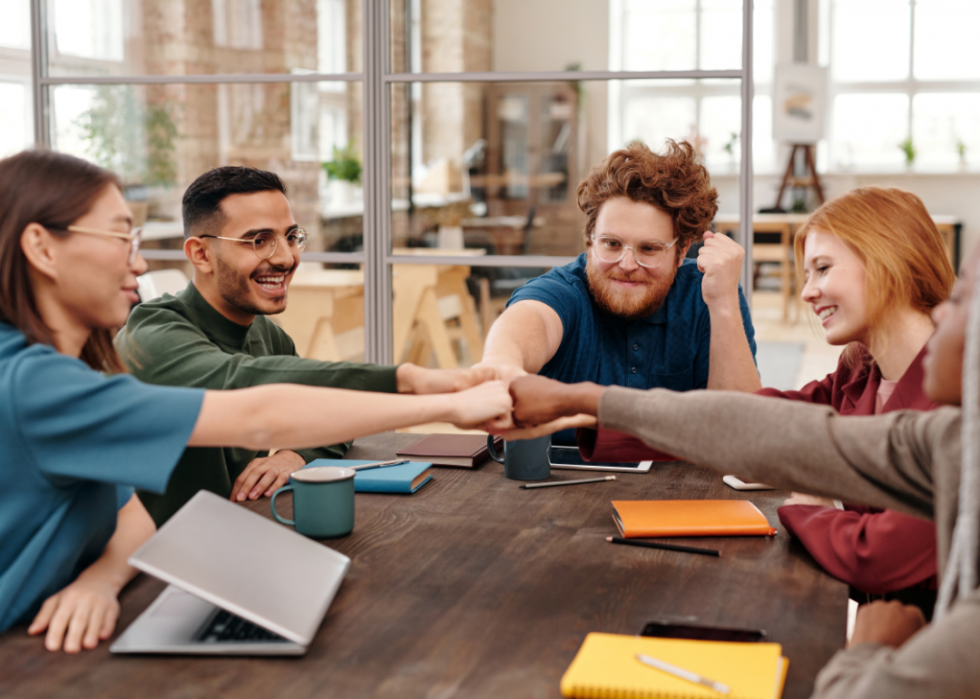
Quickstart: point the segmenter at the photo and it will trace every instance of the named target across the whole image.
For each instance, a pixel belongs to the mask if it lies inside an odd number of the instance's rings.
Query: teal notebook
[[[354,479],[355,492],[392,493],[410,494],[415,492],[431,479],[431,463],[410,462],[398,465],[375,468],[357,472]],[[360,460],[318,459],[308,463],[307,467],[321,466],[340,467],[349,467],[372,463],[372,461]]]

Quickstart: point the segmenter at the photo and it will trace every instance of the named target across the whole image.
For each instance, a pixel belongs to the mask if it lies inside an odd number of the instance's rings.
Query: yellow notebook
[[[561,681],[560,688],[563,696],[585,699],[690,699],[780,699],[788,662],[781,655],[781,645],[772,643],[739,643],[655,638],[597,633],[589,633]],[[726,695],[644,664],[635,658],[637,654],[644,654],[726,685],[732,690]]]

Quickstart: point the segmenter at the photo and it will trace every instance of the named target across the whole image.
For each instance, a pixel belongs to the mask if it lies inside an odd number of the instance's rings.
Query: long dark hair
[[[60,232],[90,211],[97,198],[110,186],[120,187],[119,179],[112,173],[84,160],[66,154],[31,149],[0,161],[0,320],[16,327],[24,334],[28,342],[54,345],[52,332],[39,313],[29,274],[28,262],[21,248],[22,233],[30,223],[40,224],[56,235],[68,235]],[[94,369],[101,371],[122,372],[126,371],[112,343],[112,330],[95,328],[81,351],[81,359]]]

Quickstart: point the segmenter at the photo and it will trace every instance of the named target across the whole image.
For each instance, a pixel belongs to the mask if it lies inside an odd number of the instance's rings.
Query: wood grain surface
[[[17,627],[0,636],[0,697],[170,698],[361,697],[559,697],[559,680],[589,631],[635,634],[651,619],[766,629],[770,641],[781,643],[790,663],[784,698],[801,699],[811,694],[815,674],[844,643],[847,587],[824,574],[801,547],[782,530],[776,537],[688,538],[682,542],[721,550],[720,558],[607,544],[604,537],[614,535],[611,499],[749,499],[778,527],[776,511],[786,492],[737,492],[722,484],[720,475],[682,463],[656,464],[649,474],[617,474],[617,481],[528,491],[503,477],[502,466],[491,461],[476,469],[437,468],[433,480],[413,495],[357,494],[355,528],[349,536],[323,542],[351,557],[353,565],[306,656],[288,659],[112,656],[106,643],[75,656],[45,652],[41,641]],[[123,592],[119,630],[126,628],[163,588],[162,583],[142,574]],[[420,435],[384,434],[357,441],[349,458],[389,458]],[[581,471],[552,471],[552,480],[582,478]],[[244,506],[269,517],[268,498]],[[243,581],[263,559],[241,560]],[[289,518],[292,501],[285,495],[280,513]]]

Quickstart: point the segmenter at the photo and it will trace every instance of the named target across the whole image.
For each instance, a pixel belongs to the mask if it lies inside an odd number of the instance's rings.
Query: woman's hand
[[[306,464],[305,459],[296,452],[289,450],[280,450],[269,456],[256,458],[252,460],[235,481],[230,497],[231,501],[240,502],[248,499],[255,500],[263,495],[270,497],[274,491],[288,483],[291,473],[303,468]]]
[[[450,421],[458,427],[468,429],[483,425],[488,425],[501,430],[512,426],[511,420],[512,400],[507,387],[502,381],[489,381],[473,388],[453,394],[446,394],[446,398],[451,402]]]
[[[790,498],[788,498],[783,502],[783,506],[796,505],[813,505],[829,507],[836,507],[834,501],[830,499],[806,494],[793,492]]]
[[[63,646],[65,653],[77,653],[83,648],[90,650],[96,648],[100,640],[108,640],[114,631],[120,609],[117,597],[120,589],[108,576],[90,575],[85,571],[78,579],[59,592],[47,598],[28,629],[28,635],[38,635],[47,629],[44,644],[49,651],[59,651]]]
[[[406,363],[399,366],[396,371],[397,389],[399,393],[407,393],[419,395],[461,391],[498,378],[497,374],[494,368],[490,366],[479,365],[465,369],[429,369]]]

